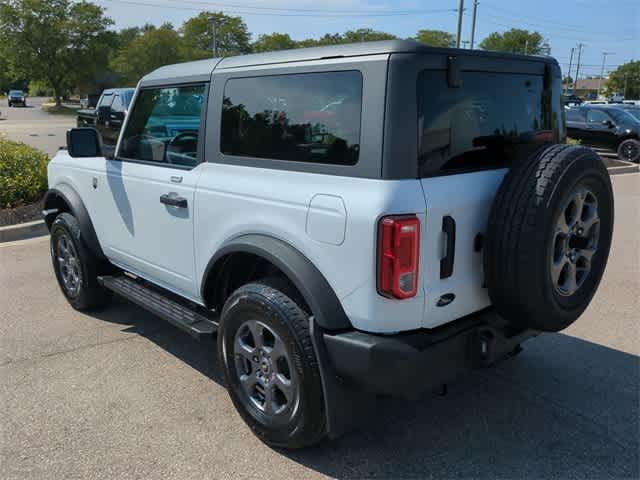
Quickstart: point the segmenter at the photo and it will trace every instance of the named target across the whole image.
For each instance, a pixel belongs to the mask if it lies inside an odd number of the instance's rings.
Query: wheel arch
[[[100,244],[92,222],[88,212],[80,196],[73,187],[66,184],[59,184],[54,188],[50,188],[45,195],[44,200],[44,219],[48,229],[50,230],[57,214],[67,212],[71,214],[78,220],[80,227],[80,233],[83,240],[87,247],[101,259],[106,258]]]
[[[227,241],[208,262],[201,283],[201,297],[208,308],[222,307],[220,298],[216,299],[216,293],[220,288],[224,288],[225,277],[231,273],[229,265],[242,265],[244,261],[253,259],[265,262],[264,266],[271,267],[282,274],[296,288],[311,311],[318,325],[325,329],[336,330],[353,328],[336,294],[324,276],[308,258],[293,246],[279,239],[263,234],[246,234]],[[234,263],[238,260],[242,256],[239,263]]]

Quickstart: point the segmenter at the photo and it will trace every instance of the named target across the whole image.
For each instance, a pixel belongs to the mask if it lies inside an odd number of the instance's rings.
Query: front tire
[[[640,163],[640,141],[633,139],[628,139],[621,142],[617,149],[617,155],[620,160],[636,163]]]
[[[68,213],[62,213],[56,217],[51,228],[50,246],[53,268],[61,290],[73,308],[79,310],[85,310],[105,306],[111,300],[111,293],[99,285],[97,281],[97,275],[107,268],[104,262],[97,258],[95,254],[85,246],[81,236],[79,223],[75,217]]]
[[[262,441],[271,446],[289,448],[302,448],[319,442],[325,434],[325,421],[322,388],[319,370],[309,332],[309,314],[287,295],[266,283],[250,283],[239,288],[228,298],[222,311],[218,339],[218,350],[230,397],[245,422]]]

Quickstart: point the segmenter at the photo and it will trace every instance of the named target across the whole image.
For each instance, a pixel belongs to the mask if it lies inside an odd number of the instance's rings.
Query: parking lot
[[[195,478],[409,478],[636,478],[640,477],[640,212],[640,174],[615,175],[616,222],[612,252],[604,280],[592,304],[582,318],[561,334],[548,334],[527,342],[521,355],[493,369],[477,372],[450,386],[447,397],[427,396],[417,401],[378,398],[376,413],[362,429],[308,451],[277,451],[264,446],[241,421],[225,391],[214,344],[201,344],[136,307],[119,300],[107,310],[84,315],[71,309],[59,291],[52,272],[47,237],[0,244],[0,468],[5,479],[138,478],[186,479]],[[8,112],[4,105],[0,131],[52,153],[64,142],[64,130],[74,123],[73,117],[50,116],[36,108]]]

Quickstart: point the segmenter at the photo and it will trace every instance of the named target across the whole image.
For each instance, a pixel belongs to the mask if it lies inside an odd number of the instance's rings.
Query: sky
[[[391,33],[400,37],[409,37],[421,29],[437,29],[456,33],[458,0],[191,0],[92,0],[106,9],[106,14],[114,20],[116,29],[150,23],[158,25],[169,21],[177,28],[187,19],[203,10],[218,11],[242,17],[255,38],[260,34],[279,32],[287,33],[295,40],[367,27]],[[491,32],[519,28],[538,31],[550,42],[552,55],[558,59],[564,72],[568,72],[571,49],[576,47],[571,74],[575,75],[578,43],[583,43],[580,76],[600,74],[604,52],[608,52],[605,67],[605,73],[630,60],[640,60],[640,0],[537,0],[531,1],[507,0],[480,0],[477,11],[476,44]],[[473,0],[465,0],[462,39],[469,40],[471,29],[471,15]]]

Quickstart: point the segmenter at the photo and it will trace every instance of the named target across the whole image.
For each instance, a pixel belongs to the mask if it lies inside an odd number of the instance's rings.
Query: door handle
[[[440,262],[440,278],[442,279],[451,277],[453,273],[455,255],[456,229],[456,224],[454,219],[450,216],[444,216],[442,224],[442,230],[446,237],[446,251],[444,256]]]
[[[171,193],[160,195],[160,203],[170,206],[181,208],[187,208],[188,204],[186,198],[180,196],[174,192],[169,192]]]

